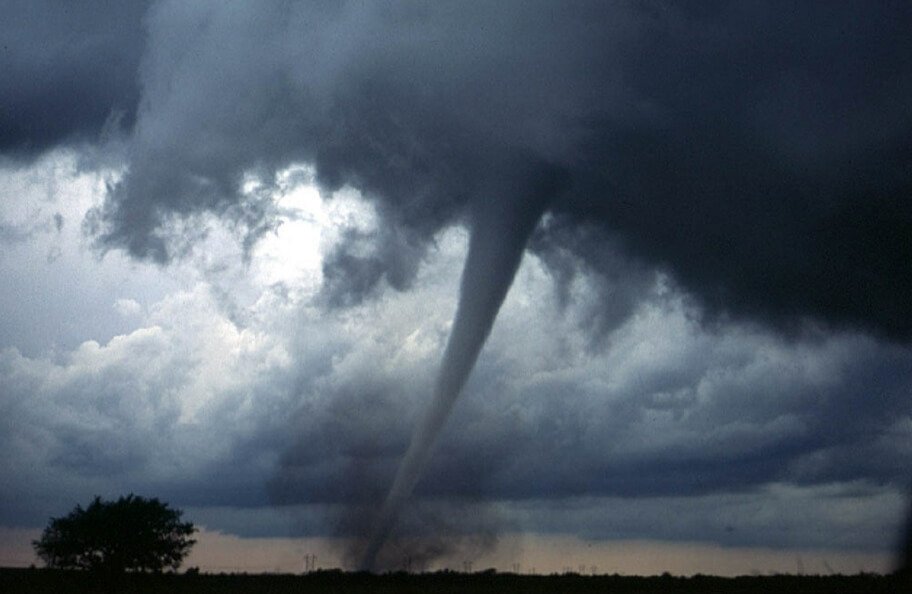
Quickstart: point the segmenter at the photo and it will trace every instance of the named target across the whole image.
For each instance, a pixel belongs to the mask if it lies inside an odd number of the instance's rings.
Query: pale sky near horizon
[[[818,575],[872,573],[885,573],[892,570],[893,558],[890,554],[820,549],[783,549],[752,547],[728,547],[698,542],[657,542],[632,540],[586,541],[575,537],[507,533],[494,546],[483,550],[455,550],[424,565],[414,561],[410,567],[407,557],[390,570],[433,571],[442,570],[465,571],[465,561],[471,562],[471,572],[493,568],[498,571],[545,575],[570,571],[583,574],[658,575],[664,573],[683,576],[700,574],[726,576],[791,574]],[[304,573],[308,568],[304,558],[314,556],[314,569],[356,569],[346,564],[344,552],[348,544],[332,538],[291,538],[271,537],[245,538],[204,529],[194,536],[198,541],[181,567],[183,571],[194,566],[207,573]],[[31,549],[30,542],[40,537],[40,530],[0,529],[0,565],[8,567],[26,567],[33,564],[40,565]]]
[[[365,536],[431,395],[450,333],[458,323],[490,333],[380,561],[393,567],[406,549],[441,566],[469,555],[507,570],[512,563],[556,570],[583,563],[632,573],[795,571],[799,556],[808,572],[884,570],[892,565],[908,511],[912,442],[912,174],[908,157],[912,139],[912,4],[806,6],[774,1],[683,6],[664,2],[578,2],[259,4],[159,0],[116,3],[6,0],[0,29],[0,281],[0,526],[19,555],[37,529],[97,494],[159,496],[206,530],[195,557],[212,566],[275,555],[275,566],[292,568],[302,547],[321,546],[321,557],[352,565],[358,546],[329,547]],[[472,289],[459,293],[472,241],[477,246]],[[469,298],[501,283],[510,288],[498,312],[497,299]],[[515,278],[510,265],[497,257],[521,253]]]

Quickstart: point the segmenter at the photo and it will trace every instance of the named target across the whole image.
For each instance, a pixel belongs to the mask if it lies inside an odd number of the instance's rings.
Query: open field
[[[396,573],[380,575],[334,571],[321,571],[305,575],[273,574],[127,575],[114,584],[83,572],[36,569],[0,569],[0,592],[7,594],[22,593],[101,592],[150,593],[308,593],[437,593],[462,592],[497,593],[512,592],[535,593],[605,592],[618,593],[725,593],[740,594],[777,592],[798,593],[892,593],[906,591],[897,577],[868,574],[849,576],[768,576],[728,578],[701,576],[683,578],[667,576],[652,577],[555,575],[541,576],[486,572],[468,574],[452,572],[425,574]]]

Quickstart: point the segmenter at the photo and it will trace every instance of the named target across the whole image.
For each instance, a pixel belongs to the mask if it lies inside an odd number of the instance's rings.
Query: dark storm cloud
[[[912,357],[905,348],[882,345],[868,338],[845,336],[810,345],[782,342],[770,336],[731,328],[710,339],[691,323],[666,313],[652,330],[623,328],[593,367],[556,365],[554,373],[535,367],[525,348],[509,341],[519,330],[512,324],[497,333],[442,438],[433,463],[415,489],[420,500],[540,501],[578,497],[640,497],[707,496],[720,493],[753,492],[767,484],[824,485],[855,481],[904,489],[912,449],[907,424]],[[394,383],[372,388],[356,378],[371,376],[362,370],[338,377],[342,390],[324,394],[329,404],[321,409],[305,404],[290,425],[292,445],[285,450],[271,489],[276,503],[369,505],[377,502],[376,484],[385,485],[408,438],[414,406],[390,395],[404,391]],[[629,353],[654,343],[675,345],[658,360],[647,349],[644,361]],[[550,333],[545,329],[529,338],[534,344]],[[520,362],[504,363],[503,357],[514,357]]]
[[[345,230],[333,251],[324,259],[323,270],[322,300],[331,307],[350,306],[359,304],[367,298],[376,293],[381,279],[385,279],[389,286],[401,291],[410,287],[423,257],[426,240],[417,238],[402,227],[384,226],[380,229],[368,232],[351,229]]]
[[[112,0],[73,2],[50,0],[11,0],[2,4],[3,18],[0,24],[0,70],[4,73],[0,86],[0,154],[17,158],[31,157],[51,148],[74,141],[97,141],[101,135],[131,128],[135,118],[139,95],[138,67],[144,39],[141,19],[149,3],[145,0],[116,1]]]
[[[633,256],[618,240],[617,236],[604,233],[602,229],[590,224],[583,224],[564,218],[549,217],[544,220],[530,240],[529,249],[539,256],[552,274],[559,306],[563,308],[575,307],[580,313],[579,324],[591,337],[594,346],[598,346],[606,336],[627,318],[649,292],[656,280],[656,271]]]
[[[912,273],[907,263],[912,252],[912,168],[910,162],[912,110],[903,99],[912,84],[908,58],[912,50],[907,31],[912,13],[906,4],[881,4],[878,11],[860,3],[824,7],[738,4],[708,15],[666,14],[645,26],[644,35],[626,48],[625,80],[656,116],[643,121],[604,121],[594,124],[590,151],[594,158],[578,200],[557,205],[575,219],[592,220],[621,235],[631,251],[669,269],[684,287],[699,296],[710,311],[746,315],[788,327],[807,316],[842,326],[858,326],[897,338],[908,338],[912,329],[908,312]]]
[[[907,309],[912,284],[912,208],[909,197],[912,109],[904,99],[912,89],[911,9],[904,3],[805,5],[781,2],[715,3],[696,10],[654,2],[427,5],[404,2],[378,6],[359,3],[251,6],[161,2],[148,18],[149,42],[142,69],[143,100],[133,142],[130,171],[95,217],[105,242],[163,262],[174,253],[162,230],[173,214],[186,215],[204,209],[229,212],[245,170],[264,174],[297,159],[313,162],[326,189],[352,184],[378,203],[385,226],[410,238],[405,262],[388,254],[355,258],[343,252],[328,261],[329,278],[338,280],[339,303],[353,302],[388,274],[394,286],[408,287],[416,252],[441,226],[460,219],[492,179],[511,179],[513,164],[539,163],[566,171],[570,189],[549,206],[564,226],[587,225],[608,235],[638,261],[663,268],[702,302],[710,316],[745,316],[796,332],[810,319],[837,327],[856,327],[904,340],[912,331]],[[598,251],[577,254],[600,270]],[[569,235],[569,248],[588,246]]]

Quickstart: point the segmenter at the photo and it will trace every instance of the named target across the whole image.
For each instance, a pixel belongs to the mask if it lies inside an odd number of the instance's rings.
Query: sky
[[[134,493],[167,501],[204,530],[191,563],[210,568],[301,569],[303,554],[318,554],[325,566],[397,568],[406,556],[422,567],[490,566],[556,571],[580,566],[627,573],[890,570],[906,523],[912,462],[912,163],[912,8],[905,3],[709,2],[686,6],[658,1],[390,3],[70,2],[4,0],[0,37],[0,362],[0,557],[7,563],[31,562],[29,542],[48,521],[93,498]]]

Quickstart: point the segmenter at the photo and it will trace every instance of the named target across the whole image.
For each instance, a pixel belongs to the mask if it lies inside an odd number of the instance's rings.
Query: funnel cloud
[[[362,568],[373,571],[377,554],[397,518],[399,511],[411,494],[432,454],[435,442],[465,384],[492,327],[518,267],[530,235],[548,202],[557,194],[563,184],[562,173],[549,170],[546,165],[515,169],[526,174],[511,184],[498,184],[479,197],[472,214],[469,247],[461,281],[459,303],[430,402],[413,433],[411,441],[384,502],[379,512],[360,562]]]

